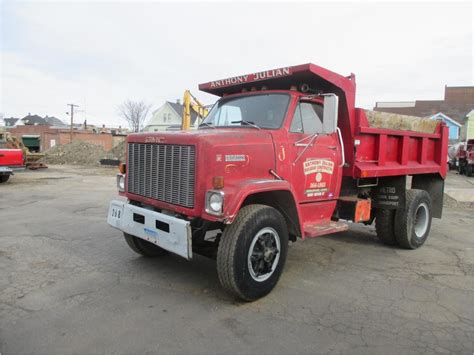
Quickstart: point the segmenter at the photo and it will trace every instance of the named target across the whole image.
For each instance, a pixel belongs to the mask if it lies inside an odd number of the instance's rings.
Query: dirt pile
[[[108,158],[114,159],[118,159],[122,161],[123,163],[125,160],[125,152],[126,144],[124,139],[122,142],[121,142],[111,150],[108,153]]]
[[[366,115],[368,120],[371,127],[390,129],[401,130],[405,130],[426,133],[433,133],[435,132],[438,121],[427,118],[423,118],[412,116],[403,115],[392,113],[381,112],[368,110],[365,110]]]
[[[74,142],[64,145],[57,145],[45,152],[45,156],[40,161],[48,164],[71,165],[98,166],[101,159],[117,159],[124,160],[124,143],[121,143],[109,152],[106,152],[101,146],[81,141],[72,141]]]

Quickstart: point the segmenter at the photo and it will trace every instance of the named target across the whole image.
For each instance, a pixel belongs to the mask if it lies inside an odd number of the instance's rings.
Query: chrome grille
[[[128,192],[161,201],[190,208],[194,208],[195,184],[195,146],[185,145],[157,144],[128,143],[128,164],[127,168],[128,180]]]

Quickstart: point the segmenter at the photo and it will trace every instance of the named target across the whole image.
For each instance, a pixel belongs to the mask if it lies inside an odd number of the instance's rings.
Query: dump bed
[[[448,127],[443,122],[429,121],[414,117],[391,117],[378,113],[367,113],[362,109],[355,108],[355,75],[343,76],[313,64],[305,64],[296,66],[275,69],[217,80],[199,85],[200,90],[219,96],[254,90],[293,90],[305,84],[309,93],[335,93],[339,98],[339,111],[338,126],[341,131],[344,147],[345,164],[344,175],[358,178],[422,174],[440,174],[444,179],[447,169]]]
[[[423,118],[355,109],[356,113],[357,130],[354,139],[354,150],[352,176],[357,178],[437,173],[445,178],[447,170],[448,126],[441,122]]]

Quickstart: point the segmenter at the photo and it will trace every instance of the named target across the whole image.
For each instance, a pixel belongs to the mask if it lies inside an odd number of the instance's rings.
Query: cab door
[[[291,123],[288,135],[289,141],[290,158],[292,163],[292,176],[294,189],[300,204],[304,203],[333,200],[339,197],[342,168],[341,163],[341,149],[336,130],[325,133],[326,129],[323,120],[323,105],[315,101],[298,101]]]

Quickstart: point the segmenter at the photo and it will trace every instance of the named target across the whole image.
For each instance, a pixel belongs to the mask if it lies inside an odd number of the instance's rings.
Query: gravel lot
[[[139,353],[313,353],[408,354],[439,353],[474,354],[474,224],[472,207],[449,205],[442,220],[434,220],[431,235],[424,247],[413,252],[384,246],[377,241],[373,227],[354,226],[347,232],[296,243],[290,247],[288,261],[282,278],[270,296],[253,303],[240,303],[227,296],[219,286],[214,261],[198,256],[190,263],[174,255],[161,259],[144,259],[133,253],[118,232],[106,224],[108,201],[116,196],[114,170],[55,166],[46,170],[16,174],[7,184],[0,186],[0,351],[2,355],[22,353],[48,354]]]

